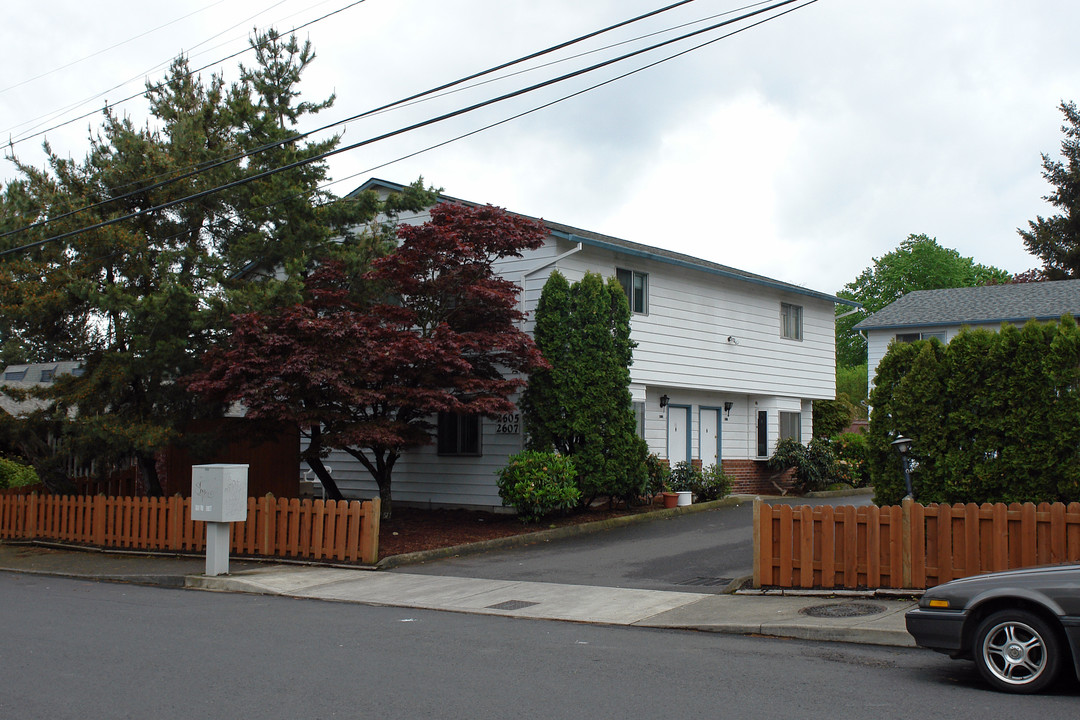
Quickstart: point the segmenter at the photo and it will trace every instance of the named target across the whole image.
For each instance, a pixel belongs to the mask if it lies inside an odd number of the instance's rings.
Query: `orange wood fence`
[[[863,588],[923,589],[958,578],[1000,570],[1065,562],[1080,562],[1080,504],[994,504],[920,505],[908,500],[901,506],[876,507],[772,506],[756,500],[754,511],[754,587],[846,589]]]
[[[110,548],[199,552],[205,550],[205,522],[191,520],[191,499],[175,496],[168,498],[35,495],[0,495],[0,538],[55,540]],[[231,553],[241,555],[373,563],[378,560],[380,501],[327,501],[267,496],[248,499],[248,520],[231,524]]]

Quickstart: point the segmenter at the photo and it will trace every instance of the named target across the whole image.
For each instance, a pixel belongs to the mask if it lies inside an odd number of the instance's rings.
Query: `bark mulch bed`
[[[522,523],[515,515],[456,509],[428,509],[396,507],[390,520],[381,520],[379,540],[379,556],[384,557],[417,551],[428,550],[522,534],[550,528],[594,522],[622,516],[643,513],[662,508],[661,501],[649,506],[624,507],[621,503],[613,507],[604,499],[584,511],[529,524]]]

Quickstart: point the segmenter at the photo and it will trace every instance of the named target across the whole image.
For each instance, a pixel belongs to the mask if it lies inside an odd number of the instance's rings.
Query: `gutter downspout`
[[[583,249],[583,243],[579,241],[574,248],[565,252],[546,262],[531,269],[522,272],[520,282],[521,287],[520,304],[520,310],[524,317],[526,309],[526,278],[554,265],[566,258],[579,252]],[[521,321],[521,326],[524,327],[526,319],[523,317]],[[571,239],[575,236],[570,235]]]

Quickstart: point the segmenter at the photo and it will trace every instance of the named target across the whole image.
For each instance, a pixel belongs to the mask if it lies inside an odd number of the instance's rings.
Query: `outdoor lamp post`
[[[910,478],[908,454],[912,446],[912,440],[901,435],[896,438],[891,444],[899,453],[903,470],[907,496],[913,498],[913,492]]]

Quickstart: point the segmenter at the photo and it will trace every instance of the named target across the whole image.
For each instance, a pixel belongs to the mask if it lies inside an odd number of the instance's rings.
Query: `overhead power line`
[[[679,0],[672,4],[637,16],[575,38],[412,95],[322,126],[303,133],[298,133],[274,142],[263,145],[242,153],[237,153],[195,166],[189,166],[183,173],[170,175],[166,179],[139,187],[132,191],[46,219],[30,225],[0,234],[0,239],[14,234],[41,227],[86,211],[106,206],[195,176],[202,173],[282,146],[300,141],[318,133],[413,102],[522,63],[541,57],[612,31],[691,3],[696,0]],[[130,183],[155,180],[154,176]],[[766,3],[759,2],[746,7],[752,7]],[[115,191],[126,186],[119,186],[111,189]]]
[[[103,112],[104,108],[91,111],[41,130],[9,140],[8,144],[9,148],[52,131]],[[69,110],[101,97],[171,62],[171,60],[160,63],[147,71],[84,100],[79,101],[52,113],[52,117],[56,117]],[[367,0],[356,0],[349,4],[309,21],[296,26],[285,34],[291,34],[329,18],[362,3]],[[188,72],[187,77],[213,67],[251,51],[250,46]],[[111,107],[116,107],[135,99],[144,96],[147,91],[145,89],[111,104]],[[2,130],[0,134],[9,133],[17,128],[45,117],[44,115]],[[223,34],[227,29],[192,47],[197,47]],[[240,23],[245,23],[267,11],[261,10]],[[157,83],[152,89],[162,88],[164,83]],[[271,7],[277,7],[287,0],[282,0]],[[39,124],[24,132],[29,132],[38,128]],[[234,24],[229,30],[238,26]]]
[[[26,245],[0,252],[0,257],[16,252],[32,249],[53,242],[136,218],[149,213],[161,211],[226,190],[353,150],[453,118],[572,79],[639,55],[799,2],[799,0],[783,0],[770,6],[602,62],[487,100],[442,115],[298,161],[267,170],[260,173],[148,208],[40,240]],[[491,125],[495,126],[597,88],[714,43],[722,39],[816,3],[819,0],[807,0],[801,4],[736,31],[674,54],[546,104]]]

